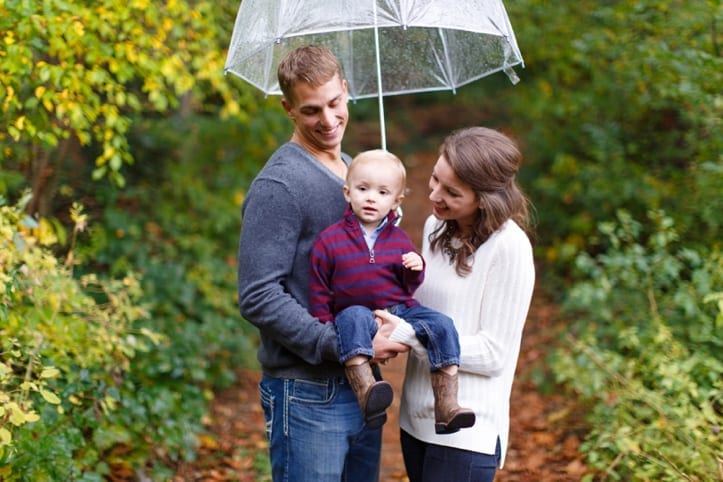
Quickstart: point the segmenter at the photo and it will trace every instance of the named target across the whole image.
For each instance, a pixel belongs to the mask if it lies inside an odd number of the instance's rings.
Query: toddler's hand
[[[415,252],[412,251],[402,255],[403,266],[408,269],[415,271],[421,271],[424,265],[421,256]]]

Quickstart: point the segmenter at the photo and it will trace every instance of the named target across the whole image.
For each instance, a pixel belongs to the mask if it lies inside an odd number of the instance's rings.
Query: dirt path
[[[555,324],[557,308],[542,295],[536,292],[526,326],[511,405],[511,439],[505,468],[498,472],[497,482],[518,482],[541,481],[568,482],[579,481],[587,470],[577,449],[585,430],[573,401],[559,393],[541,394],[532,378],[544,370],[543,356],[554,341],[554,334],[561,328]],[[238,384],[219,394],[213,403],[209,424],[209,435],[203,437],[199,458],[195,463],[181,466],[174,481],[257,482],[264,479],[257,477],[255,465],[256,454],[267,451],[263,417],[259,403],[258,387],[259,372],[246,370],[239,373]],[[384,429],[381,481],[407,481],[399,445],[398,412],[401,385],[406,357],[400,356],[384,368],[384,376],[394,387],[395,399],[388,413],[389,419]]]
[[[558,391],[544,394],[536,383],[546,371],[544,357],[553,344],[557,333],[564,328],[560,323],[556,306],[538,289],[535,294],[524,332],[521,352],[511,400],[511,438],[505,468],[498,472],[497,481],[504,482],[543,481],[566,482],[579,481],[587,470],[577,449],[585,431],[574,402]],[[239,375],[238,384],[219,394],[213,403],[209,422],[209,435],[202,437],[199,458],[195,463],[180,466],[173,482],[191,481],[246,482],[269,480],[257,476],[256,457],[267,450],[257,385],[260,374],[256,371],[242,371]],[[384,377],[394,386],[395,396],[384,431],[381,482],[407,480],[399,445],[398,414],[401,384],[406,358],[401,356],[383,368]],[[426,154],[407,159],[409,192],[404,202],[404,216],[402,226],[409,232],[418,247],[421,243],[421,227],[430,211],[427,199],[427,179],[437,155]]]

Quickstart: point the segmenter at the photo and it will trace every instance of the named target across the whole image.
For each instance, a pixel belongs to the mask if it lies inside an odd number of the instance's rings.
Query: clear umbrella
[[[305,44],[316,44],[326,46],[340,59],[348,85],[351,100],[378,97],[379,102],[382,148],[386,148],[383,96],[429,91],[450,90],[503,70],[514,84],[519,80],[512,67],[524,64],[502,0],[243,0],[238,12],[224,70],[242,78],[268,95],[281,95],[275,68],[288,51]]]

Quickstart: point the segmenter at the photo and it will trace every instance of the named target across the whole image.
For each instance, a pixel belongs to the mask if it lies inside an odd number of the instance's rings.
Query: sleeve
[[[333,321],[333,291],[331,285],[331,279],[333,271],[333,258],[326,248],[326,245],[320,237],[313,245],[310,256],[310,278],[309,282],[310,290],[309,305],[311,314],[323,322]]]
[[[321,323],[309,313],[305,307],[287,288],[302,232],[304,219],[299,210],[298,201],[291,196],[283,185],[271,180],[257,179],[250,190],[244,207],[238,257],[238,298],[241,315],[260,330],[263,336],[271,338],[310,364],[318,364],[325,360],[338,360],[336,333],[333,324]]]
[[[403,234],[405,247],[402,249],[402,253],[415,252],[422,258],[423,265],[423,269],[419,271],[404,268],[400,258],[401,276],[401,280],[402,286],[409,295],[412,296],[422,283],[424,278],[426,263],[421,254],[416,249],[410,238],[406,232],[402,232]]]
[[[417,337],[413,327],[411,324],[405,321],[400,318],[400,320],[396,327],[389,337],[389,340],[395,342],[407,345],[417,357],[428,361],[428,356],[426,348],[422,344]]]
[[[515,243],[506,241],[498,243],[498,251],[491,263],[480,299],[478,331],[474,334],[460,337],[461,359],[460,370],[487,376],[499,376],[508,364],[508,358],[518,353],[523,329],[533,292],[535,275],[531,247],[525,235]]]

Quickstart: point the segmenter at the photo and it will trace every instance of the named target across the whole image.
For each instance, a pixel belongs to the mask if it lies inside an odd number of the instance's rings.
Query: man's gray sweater
[[[298,144],[288,142],[280,147],[271,157],[250,186],[242,207],[242,224],[238,256],[238,298],[241,315],[259,329],[261,338],[258,354],[264,373],[275,377],[292,378],[322,378],[343,376],[343,367],[338,360],[337,337],[333,323],[322,323],[309,314],[309,255],[312,244],[322,230],[342,217],[346,206],[342,188],[343,182]],[[343,155],[345,162],[349,163],[349,156]]]

